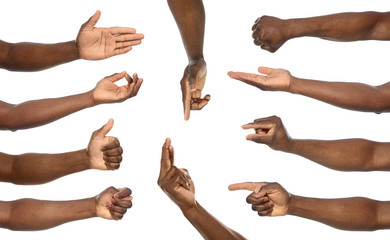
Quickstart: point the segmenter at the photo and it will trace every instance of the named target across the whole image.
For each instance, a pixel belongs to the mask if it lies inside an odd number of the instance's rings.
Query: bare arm
[[[274,149],[299,155],[329,168],[342,171],[366,171],[381,170],[390,171],[390,143],[382,143],[361,139],[325,140],[300,140],[291,138],[288,134],[280,118],[275,116],[268,117],[257,119],[252,123],[247,124],[242,127],[245,129],[254,129],[256,133],[247,135],[247,139],[255,142],[265,144]]]
[[[213,240],[211,239],[219,240],[217,239],[236,240],[244,240],[245,238],[238,233],[231,229],[226,226],[208,212],[197,202],[196,205],[189,209],[182,209],[183,214],[187,219],[198,231],[202,235],[204,239]]]
[[[118,139],[114,137],[106,136],[113,126],[113,120],[111,119],[103,127],[93,132],[87,148],[78,151],[58,154],[52,154],[30,153],[19,155],[11,155],[0,153],[0,181],[26,185],[31,184],[43,184],[64,176],[74,173],[89,169],[110,170],[114,170],[119,169],[122,158],[123,150]]]
[[[168,137],[163,145],[161,162],[160,175],[158,179],[158,183],[161,188],[177,205],[181,210],[185,216],[203,237],[204,239],[211,240],[225,239],[230,240],[241,240],[245,239],[241,235],[227,227],[215,218],[202,207],[195,199],[195,189],[194,184],[187,170],[183,169],[178,169],[174,164],[174,150],[172,145],[171,147],[171,141]]]
[[[359,12],[357,13],[349,12],[315,17],[283,20],[275,17],[265,16],[258,18],[252,28],[253,32],[254,43],[271,52],[275,52],[287,41],[294,38],[308,36],[321,38],[334,41],[346,41],[369,40],[390,40],[390,12]]]
[[[71,41],[62,43],[52,44],[27,43],[17,43],[13,44],[2,41],[0,41],[0,67],[12,71],[38,71],[53,67],[57,65],[76,60],[80,58],[78,50],[75,41]]]
[[[303,95],[312,98],[340,107],[352,110],[380,113],[390,111],[390,82],[376,87],[360,83],[344,82],[331,82],[303,79],[292,76],[289,71],[282,69],[276,69],[264,67],[259,67],[258,70],[262,75],[239,72],[229,72],[228,75],[232,78],[239,80],[253,86],[257,87],[262,90],[275,91],[283,91]]]
[[[320,222],[339,229],[348,230],[369,231],[381,229],[390,229],[390,202],[378,201],[360,197],[336,199],[322,199],[301,197],[288,193],[280,184],[263,182],[257,183],[251,182],[233,184],[229,186],[229,190],[236,190],[243,189],[253,191],[246,199],[247,203],[252,204],[252,210],[256,211],[261,216],[284,216],[288,214],[305,218]]]
[[[23,231],[42,230],[50,228],[72,221],[96,217],[100,217],[108,219],[114,219],[118,220],[122,218],[126,211],[132,204],[131,190],[127,188],[117,189],[110,187],[95,197],[80,200],[68,201],[46,201],[31,199],[24,199],[7,202],[0,202],[0,227],[15,230]]]
[[[5,103],[0,101],[0,129],[12,130],[12,131],[40,126],[59,119],[82,109],[104,103],[120,102],[132,97],[136,96],[143,81],[143,78],[139,79],[136,73],[134,74],[132,79],[125,71],[105,78],[98,82],[97,86],[91,91],[81,94],[59,98],[37,100],[25,102],[17,105]],[[129,84],[119,87],[114,83],[123,78],[125,77]]]
[[[132,46],[139,45],[144,36],[142,34],[136,33],[136,29],[124,27],[98,28],[95,27],[101,15],[100,11],[96,11],[96,13],[85,23],[81,27],[76,40],[61,43],[51,44],[29,43],[8,43],[0,40],[0,67],[12,71],[38,71],[53,67],[57,65],[73,61],[79,58],[89,60],[98,60],[129,52],[132,48]]]
[[[183,77],[181,81],[182,95],[184,110],[184,119],[189,121],[190,114],[190,110],[201,110],[207,104],[210,99],[210,95],[206,95],[203,99],[201,92],[204,86],[207,72],[207,69],[203,54],[203,48],[205,24],[205,13],[202,0],[168,0],[168,4],[178,26],[189,61],[188,65],[185,69]]]

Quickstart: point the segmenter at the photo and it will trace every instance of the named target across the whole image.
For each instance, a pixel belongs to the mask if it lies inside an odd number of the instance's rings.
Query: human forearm
[[[335,41],[376,40],[390,40],[390,34],[389,32],[390,26],[389,22],[390,18],[390,13],[368,12],[353,13],[341,13],[323,16],[308,18],[294,19],[286,20],[286,26],[288,26],[289,39],[297,37],[308,36],[317,37]]]
[[[202,235],[204,239],[210,240],[227,239],[225,240],[234,239],[234,240],[241,239],[245,239],[241,235],[230,229],[220,222],[204,209],[200,204],[196,203],[193,207],[184,209],[182,211],[184,215],[198,231]]]
[[[361,171],[384,170],[390,170],[390,160],[384,153],[377,153],[378,148],[384,151],[387,146],[387,144],[374,142],[362,139],[355,139],[333,140],[326,141],[324,140],[297,140],[293,139],[287,148],[282,149],[283,151],[299,155],[329,168],[342,171]]]
[[[13,156],[1,154],[0,162],[2,167],[0,171],[0,181],[26,185],[33,184],[41,184],[49,182],[61,177],[74,173],[89,169],[89,160],[87,151],[84,149],[78,151],[59,154],[43,154],[31,153]]]
[[[292,195],[290,200],[288,214],[310,219],[316,221],[318,221],[333,227],[345,230],[364,230],[368,231],[380,229],[389,228],[389,224],[390,212],[389,208],[390,202],[381,202],[365,198],[355,197],[357,198],[331,199],[324,199],[308,198]]]
[[[27,43],[18,43],[14,44],[4,43],[1,45],[8,54],[4,54],[4,59],[0,59],[0,67],[13,71],[37,71],[42,70],[53,67],[57,65],[65,63],[79,59],[79,53],[75,41],[52,44]]]
[[[37,100],[29,101],[16,105],[2,103],[4,109],[4,113],[0,122],[0,129],[16,130],[30,128],[40,126],[56,120],[82,109],[93,106],[96,104],[93,98],[92,91],[76,95],[59,98]]]
[[[2,211],[7,213],[1,218],[0,227],[7,228],[13,230],[42,230],[50,228],[72,221],[95,217],[96,201],[94,197],[88,199],[69,201],[46,201],[31,199],[23,199],[10,202],[3,202],[0,204],[2,207]]]
[[[303,95],[340,107],[348,109],[360,111],[381,113],[390,110],[389,99],[389,94],[384,91],[388,84],[376,87],[360,83],[340,82],[331,82],[311,80],[293,77],[292,78],[290,92]]]
[[[178,26],[182,39],[189,61],[198,59],[203,57],[203,43],[204,39],[205,19],[205,13],[202,0],[168,0],[168,4]]]

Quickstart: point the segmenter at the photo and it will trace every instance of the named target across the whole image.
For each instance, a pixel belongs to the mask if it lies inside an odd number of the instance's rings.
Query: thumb
[[[101,14],[100,10],[97,10],[93,16],[89,18],[89,19],[85,24],[85,28],[88,29],[93,29],[93,28],[97,23],[101,15]]]
[[[190,90],[191,92],[196,90],[197,82],[198,72],[190,72],[188,80],[189,82]]]
[[[101,137],[105,137],[107,133],[108,134],[109,133],[113,126],[114,122],[114,121],[111,117],[108,122],[101,128],[98,130],[97,131],[97,136]]]
[[[266,75],[271,75],[276,69],[265,67],[259,67],[258,70],[258,72]]]

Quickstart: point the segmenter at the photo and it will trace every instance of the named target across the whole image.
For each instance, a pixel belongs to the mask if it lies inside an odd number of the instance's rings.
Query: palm
[[[79,48],[80,57],[84,59],[90,59],[97,60],[107,58],[113,56],[114,51],[116,47],[115,39],[108,29],[100,28],[95,28],[91,29],[83,29],[80,31],[76,41]]]
[[[127,90],[128,86],[125,86],[119,87],[113,82],[112,77],[107,77],[100,81],[97,85],[94,91],[94,98],[96,102],[101,102],[105,103],[110,102],[121,100],[125,98],[128,92]]]
[[[273,203],[274,205],[273,210],[271,214],[271,216],[282,216],[286,215],[288,211],[289,195],[283,188],[284,191],[278,190],[273,191],[272,193],[268,193],[267,196]]]
[[[291,79],[291,75],[290,74],[287,70],[281,69],[276,69],[272,74],[264,77],[264,87],[265,87],[270,90],[288,90],[290,86]]]
[[[108,188],[107,190],[106,190],[97,196],[96,201],[96,215],[103,218],[108,219],[113,219],[113,218],[108,208],[112,203],[112,202],[114,199],[113,193],[110,192]]]
[[[90,167],[93,169],[106,170],[107,168],[105,164],[105,162],[103,158],[103,154],[102,147],[106,145],[110,142],[110,138],[108,137],[101,137],[99,136],[95,137],[93,135],[88,145],[87,150],[90,157],[89,162],[90,160]]]
[[[174,202],[180,207],[189,207],[194,205],[195,201],[195,190],[193,181],[190,179],[189,178],[190,186],[189,190],[188,190],[182,186],[178,185],[177,186],[174,193],[173,192],[171,197]]]

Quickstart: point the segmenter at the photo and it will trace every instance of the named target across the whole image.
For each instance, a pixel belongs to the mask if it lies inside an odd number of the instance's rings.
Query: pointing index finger
[[[228,189],[231,191],[240,190],[250,190],[248,191],[258,192],[261,188],[263,186],[267,184],[266,182],[254,183],[256,182],[244,182],[242,183],[238,183],[229,185]]]

